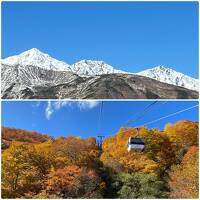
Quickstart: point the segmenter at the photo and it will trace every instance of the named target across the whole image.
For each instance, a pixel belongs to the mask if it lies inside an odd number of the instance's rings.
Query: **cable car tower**
[[[103,102],[102,100],[100,107],[99,113],[98,124],[98,128],[99,134],[101,132],[101,128],[102,114],[103,106]],[[102,149],[103,139],[106,137],[104,135],[100,134],[98,135],[97,136],[97,145],[99,149]]]
[[[98,147],[101,149],[102,149],[103,139],[106,137],[102,135],[98,135],[97,138],[98,138],[97,143]]]

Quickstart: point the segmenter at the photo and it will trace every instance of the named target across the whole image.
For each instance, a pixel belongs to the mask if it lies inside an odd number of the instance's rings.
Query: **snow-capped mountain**
[[[2,64],[5,66],[21,68],[21,70],[26,72],[26,76],[30,76],[32,71],[34,71],[34,75],[35,77],[35,72],[38,69],[69,72],[77,75],[81,77],[91,77],[99,75],[108,74],[114,74],[118,73],[125,74],[132,74],[144,76],[162,82],[174,85],[179,86],[192,90],[199,91],[199,82],[198,80],[166,67],[160,66],[150,69],[145,70],[137,73],[121,71],[102,61],[86,60],[82,60],[74,64],[70,65],[64,62],[57,60],[53,58],[47,54],[43,53],[37,49],[33,48],[18,55],[9,57],[2,60]],[[32,78],[32,83],[35,78]],[[31,71],[31,67],[33,68]],[[39,74],[42,72],[38,72]],[[28,73],[27,71],[28,68]]]
[[[119,70],[116,69],[102,61],[84,60],[82,60],[70,66],[72,71],[80,76],[92,76],[105,74],[118,73],[126,73],[126,72]]]
[[[186,88],[192,90],[198,91],[199,89],[199,82],[198,80],[188,76],[169,68],[167,68],[163,66],[158,66],[151,69],[148,69],[140,72],[136,74],[151,78],[159,81],[162,82],[178,86]]]
[[[64,62],[57,60],[35,48],[26,51],[18,55],[9,57],[7,58],[2,60],[2,64],[12,66],[33,66],[38,67],[49,70],[60,71],[69,71],[84,77],[85,76],[93,76],[105,74],[118,73],[127,73],[120,70],[115,69],[111,66],[102,61],[84,60],[82,60],[72,65],[70,65]]]
[[[35,48],[33,48],[29,50],[22,53],[18,55],[12,56],[2,60],[2,64],[3,64],[11,66],[17,66],[17,65],[22,67],[25,66],[33,66],[38,67],[49,70],[62,71],[68,71],[70,70],[70,66],[64,62],[60,61],[57,60],[51,57],[47,54],[43,53],[37,49]]]

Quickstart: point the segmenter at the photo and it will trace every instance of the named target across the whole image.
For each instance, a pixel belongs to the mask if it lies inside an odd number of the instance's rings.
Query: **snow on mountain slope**
[[[20,54],[15,56],[12,56],[2,60],[2,64],[12,66],[16,66],[18,65],[23,67],[24,66],[33,66],[38,67],[49,70],[62,71],[70,71],[70,66],[64,62],[60,61],[57,60],[51,57],[47,54],[43,53],[37,49],[35,48],[33,48]]]
[[[80,76],[68,71],[61,71],[49,70],[34,66],[26,66],[20,67],[16,66],[2,65],[1,68],[1,90],[3,94],[7,89],[12,88],[12,92],[18,93],[16,92],[28,88],[34,91],[34,87],[49,87],[61,84],[66,84],[72,81],[80,78]]]
[[[174,85],[179,86],[192,90],[198,91],[199,89],[199,82],[198,80],[193,78],[171,69],[162,66],[158,66],[151,69],[148,69],[137,73],[135,74],[140,75],[154,79],[159,81],[162,82]]]
[[[128,73],[123,71],[114,69],[113,67],[109,65],[102,61],[83,60],[82,60],[72,65],[71,66],[72,71],[80,76],[92,76],[105,74],[118,73]]]
[[[118,70],[102,61],[86,60],[82,60],[72,65],[67,64],[64,62],[57,60],[42,52],[35,48],[33,48],[18,55],[9,57],[2,60],[2,64],[5,66],[15,67],[23,69],[24,67],[32,67],[41,68],[45,70],[62,71],[67,72],[71,72],[81,77],[86,77],[107,74],[120,73],[133,74],[135,73]],[[198,80],[171,69],[160,66],[154,68],[145,70],[134,74],[144,76],[158,81],[174,85],[184,87],[188,89],[198,91],[199,89],[199,82]],[[34,71],[35,75],[35,70],[28,69],[29,71]],[[27,69],[24,69],[26,71]]]
[[[25,66],[33,66],[38,67],[49,70],[62,71],[70,71],[79,75],[80,76],[94,76],[103,74],[118,73],[126,73],[122,71],[114,69],[113,67],[109,65],[102,61],[83,60],[76,63],[72,65],[67,64],[61,61],[55,59],[35,48],[33,48],[20,54],[15,56],[12,56],[2,60],[2,64],[12,66],[16,66],[18,65],[22,67]]]

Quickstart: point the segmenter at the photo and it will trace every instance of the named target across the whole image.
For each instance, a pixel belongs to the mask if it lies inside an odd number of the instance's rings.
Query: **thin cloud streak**
[[[50,101],[48,101],[47,104],[47,106],[45,110],[45,115],[48,120],[50,120],[50,118],[54,111],[52,107],[52,105]]]
[[[55,112],[65,107],[75,108],[79,108],[81,111],[85,110],[89,110],[94,108],[99,105],[100,102],[96,101],[51,101],[53,102],[49,101],[48,100],[47,105],[45,109],[45,115],[47,120],[51,120],[50,119],[54,112]]]

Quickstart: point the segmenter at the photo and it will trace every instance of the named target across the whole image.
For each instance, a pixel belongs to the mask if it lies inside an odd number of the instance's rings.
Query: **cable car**
[[[128,149],[126,149],[130,152],[132,150],[140,150],[140,151],[144,150],[145,145],[144,140],[143,138],[139,137],[129,137],[128,144]]]

